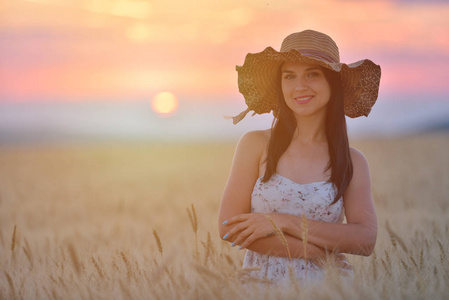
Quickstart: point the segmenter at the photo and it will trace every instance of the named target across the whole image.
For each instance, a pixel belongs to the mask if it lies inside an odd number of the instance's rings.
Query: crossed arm
[[[267,217],[268,216],[272,218],[278,224],[277,220],[283,214],[271,214],[250,213],[246,214],[241,214],[229,219],[223,228],[229,228],[229,231],[221,237],[232,243],[232,246],[240,246],[241,249],[245,248],[260,253],[274,256],[285,257],[291,256],[293,258],[322,259],[326,257],[326,251],[322,248],[310,243],[305,243],[298,237],[293,236],[287,233],[283,232],[288,249],[278,236],[274,232],[273,226]]]
[[[343,196],[347,224],[330,223],[319,221],[307,220],[307,244],[303,243],[303,221],[301,217],[285,214],[269,214],[285,235],[292,257],[313,259],[324,257],[327,251],[363,255],[370,255],[374,247],[377,234],[377,219],[372,201],[369,170],[365,157],[355,149],[350,149],[354,168],[354,176]],[[250,200],[252,189],[257,179],[262,147],[265,141],[262,132],[251,132],[242,137],[237,148],[230,176],[220,205],[219,220],[219,226],[220,236],[233,244],[256,252],[278,256],[287,256],[287,250],[279,238],[273,235],[273,226],[264,214],[250,213]]]

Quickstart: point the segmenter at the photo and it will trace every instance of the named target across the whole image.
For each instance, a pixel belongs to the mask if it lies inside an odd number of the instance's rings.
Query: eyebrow
[[[304,71],[308,72],[307,71],[317,70],[321,70],[321,68],[319,67],[309,67],[311,68],[308,68]],[[293,71],[289,70],[286,70],[282,71],[282,73],[296,73]]]

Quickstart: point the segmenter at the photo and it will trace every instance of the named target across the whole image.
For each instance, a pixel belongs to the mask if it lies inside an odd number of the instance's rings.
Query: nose
[[[308,87],[307,82],[304,78],[299,77],[296,82],[295,87],[295,91],[302,91],[307,90]]]

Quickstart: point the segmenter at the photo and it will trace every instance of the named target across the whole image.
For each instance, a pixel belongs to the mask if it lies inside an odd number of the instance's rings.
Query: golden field
[[[70,146],[1,146],[0,154],[0,299],[446,299],[449,291],[449,135],[439,134],[393,139],[357,141],[351,144],[366,155],[370,163],[374,198],[379,224],[379,233],[374,255],[367,257],[349,256],[349,260],[356,268],[353,283],[344,283],[331,273],[321,288],[305,286],[271,287],[242,281],[241,262],[245,251],[239,251],[220,239],[217,230],[217,215],[220,198],[227,178],[235,146],[231,143],[187,144],[113,144]]]

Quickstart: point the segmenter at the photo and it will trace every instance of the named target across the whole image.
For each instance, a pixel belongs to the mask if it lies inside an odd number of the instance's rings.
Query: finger
[[[335,259],[338,260],[345,260],[346,258],[346,256],[345,255],[341,253],[338,253],[334,255]]]
[[[229,225],[233,224],[247,220],[250,214],[239,214],[229,219],[224,221],[223,224],[224,225]]]
[[[352,270],[353,269],[352,265],[350,265],[346,259],[346,257],[344,254],[340,253],[335,253],[332,258],[329,262],[333,266],[337,268],[348,270]]]
[[[254,241],[260,238],[260,236],[255,233],[253,233],[249,235],[246,239],[241,245],[240,247],[242,248],[246,248],[251,245]]]
[[[314,259],[309,260],[318,267],[322,269],[325,268],[326,264],[326,263],[325,259],[321,258],[318,258]]]
[[[224,235],[223,238],[225,240],[233,241],[235,239],[235,235],[236,235],[240,232],[248,227],[246,223],[240,223],[232,228],[229,232]]]
[[[243,247],[243,245],[246,239],[252,234],[252,230],[248,228],[243,231],[237,236],[236,237],[233,243],[233,246],[239,245],[240,246],[239,249],[242,249]]]
[[[340,268],[347,270],[353,270],[353,266],[351,265],[345,260],[346,261],[341,261],[337,263],[337,266]]]

